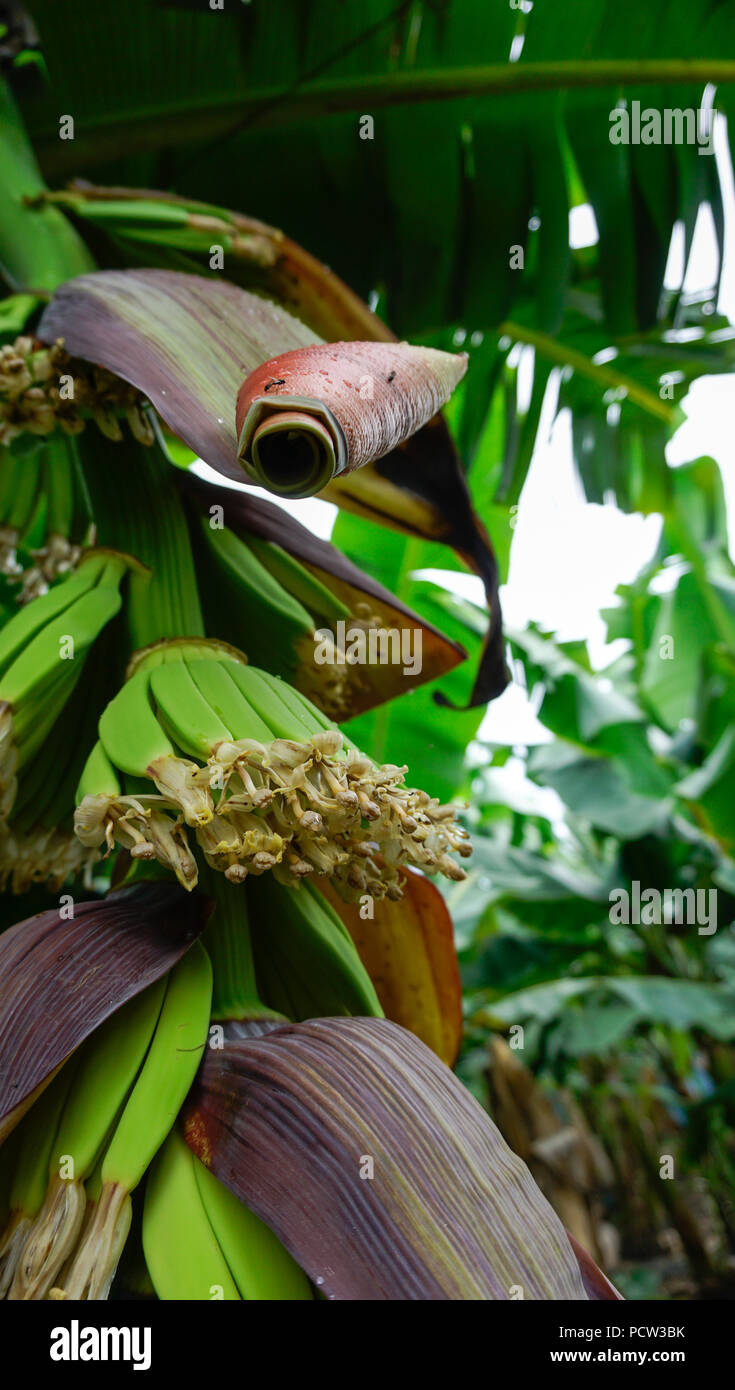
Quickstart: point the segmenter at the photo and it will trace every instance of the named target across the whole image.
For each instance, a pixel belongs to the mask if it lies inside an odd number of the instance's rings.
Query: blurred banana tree
[[[735,1154],[732,1139],[735,1018],[735,873],[732,783],[733,642],[731,632],[735,571],[727,552],[720,478],[712,460],[704,458],[675,472],[675,499],[655,556],[606,612],[608,639],[627,642],[622,655],[595,671],[584,643],[562,643],[535,627],[510,635],[515,661],[550,739],[525,752],[525,783],[509,780],[509,761],[518,750],[489,745],[472,781],[475,856],[469,879],[449,895],[458,934],[469,1025],[463,1071],[477,1095],[495,1094],[486,1030],[506,1031],[517,1061],[532,1067],[544,1084],[564,1085],[586,1116],[585,1123],[603,1144],[613,1168],[599,1195],[619,1231],[627,1259],[661,1256],[670,1233],[700,1286],[726,1287],[735,1231],[731,1201]],[[683,1183],[662,1181],[660,1154],[671,1154]],[[631,1293],[646,1297],[645,1272],[619,1278]],[[675,1264],[669,1275],[669,1290],[692,1288]],[[661,1296],[662,1283],[654,1281],[648,1295]]]

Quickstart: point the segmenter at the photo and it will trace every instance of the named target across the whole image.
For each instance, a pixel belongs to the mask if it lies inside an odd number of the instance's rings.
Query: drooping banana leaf
[[[577,1261],[563,1228],[523,1164],[506,1145],[492,1121],[449,1070],[411,1034],[384,1019],[331,1019],[274,1028],[261,1036],[239,1037],[208,1053],[184,1110],[184,1134],[195,1154],[274,1231],[328,1298],[381,1300],[587,1299]]]

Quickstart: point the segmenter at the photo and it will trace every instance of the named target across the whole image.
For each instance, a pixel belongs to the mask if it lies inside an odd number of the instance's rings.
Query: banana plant
[[[148,1278],[159,1297],[311,1298],[312,1288],[340,1298],[374,1287],[379,1297],[587,1297],[585,1283],[567,1235],[525,1172],[443,1064],[427,1084],[427,1060],[434,1054],[415,1039],[418,1055],[399,1067],[399,1040],[413,1036],[383,1023],[383,1007],[351,932],[307,876],[330,879],[342,897],[396,901],[408,887],[407,865],[458,877],[470,847],[454,808],[405,785],[404,767],[375,763],[346,738],[324,711],[337,697],[323,689],[317,706],[286,680],[250,664],[221,634],[209,636],[199,591],[202,551],[231,577],[243,635],[258,631],[268,655],[280,627],[282,660],[298,676],[298,639],[310,639],[318,617],[338,622],[337,597],[320,577],[336,570],[344,592],[361,593],[395,613],[392,598],[322,548],[320,575],[298,563],[277,535],[209,537],[196,515],[196,493],[189,488],[187,521],[170,463],[157,449],[141,389],[162,421],[202,458],[238,477],[238,457],[263,481],[292,480],[296,492],[322,484],[327,472],[366,465],[427,424],[465,367],[463,359],[405,345],[314,346],[314,333],[274,305],[234,286],[161,270],[83,275],[53,299],[35,336],[13,341],[3,411],[8,447],[28,434],[70,440],[72,494],[79,490],[105,545],[83,551],[75,571],[23,605],[3,629],[3,852],[8,876],[17,889],[40,879],[61,888],[70,874],[117,850],[117,880],[134,885],[108,894],[68,924],[61,911],[17,924],[5,934],[4,1130],[11,1135],[0,1160],[9,1208],[1,1243],[2,1290],[10,1300],[106,1298],[129,1243],[136,1192],[146,1175],[141,1244]],[[381,1026],[391,1027],[394,1074],[384,1104],[401,1107],[389,1167],[422,1146],[436,1123],[454,1137],[445,1156],[447,1178],[463,1156],[460,1120],[486,1157],[488,1192],[505,1193],[485,1224],[488,1242],[500,1222],[504,1233],[492,1252],[477,1237],[469,1177],[465,1209],[452,1212],[454,1239],[463,1247],[459,1263],[451,1242],[436,1254],[439,1191],[420,1181],[407,1262],[398,1235],[394,1182],[386,1190],[377,1251],[367,1235],[352,1241],[350,1269],[324,1264],[325,1236],[313,1222],[312,1239],[320,1256],[284,1208],[287,1231],[258,1199],[243,1203],[240,1177],[221,1182],[197,1141],[207,1126],[189,1111],[176,1120],[208,1044],[221,1036],[229,1058],[253,1029],[264,1038],[305,1019],[361,1017],[383,1069]],[[143,952],[171,886],[145,880],[152,868],[178,878],[191,909],[180,915],[187,949],[177,960],[160,953],[137,987],[104,995],[104,1009],[79,979],[91,958],[98,991],[134,918]],[[436,999],[435,1045],[451,1055],[457,1048],[456,963],[440,926],[428,953],[424,995]],[[111,326],[122,357],[84,336],[96,319],[138,303],[146,323]],[[87,681],[74,757],[49,761],[48,737],[67,738],[80,680]],[[113,449],[126,461],[131,505],[125,510],[100,479]],[[30,977],[35,981],[34,1012],[23,1035],[34,1034],[19,1077],[14,1048]],[[33,1024],[53,1000],[57,1025],[40,1054]],[[366,1091],[359,1105],[376,1139],[382,1130],[380,1099]],[[200,880],[215,902],[201,941],[189,924],[207,912],[194,888]],[[34,480],[55,487],[51,457],[41,444]],[[440,671],[462,654],[432,633]],[[362,377],[377,381],[377,410],[356,396]],[[388,999],[400,973],[373,966]],[[177,364],[170,371],[171,315],[177,320]],[[88,429],[104,437],[104,458],[89,447]],[[425,1086],[424,1113],[414,1134],[418,1087]],[[18,516],[12,539],[26,541],[28,518]],[[191,510],[200,539],[199,565],[193,560]],[[401,932],[390,917],[382,927],[388,945]],[[374,1270],[390,1257],[393,1268],[379,1286]],[[334,1256],[342,1242],[338,1227],[325,1235]],[[72,380],[72,406],[64,409],[63,381]],[[447,917],[424,898],[424,917]],[[289,394],[268,397],[268,386],[289,385]],[[545,1238],[545,1268],[539,1269],[539,1231]],[[192,1232],[182,1261],[181,1229]]]
[[[270,11],[238,15],[242,45],[213,17],[136,3],[124,20],[82,0],[73,69],[59,8],[36,0],[44,48],[79,117],[74,141],[58,140],[58,109],[26,59],[39,47],[33,26],[12,27],[2,44],[49,176],[101,165],[111,184],[48,190],[8,88],[0,93],[6,138],[0,260],[11,292],[0,316],[0,563],[22,602],[0,631],[0,876],[13,890],[73,888],[81,873],[103,898],[60,906],[10,927],[0,940],[6,988],[0,1012],[0,1177],[8,1211],[0,1249],[0,1288],[9,1299],[106,1298],[123,1262],[134,1284],[163,1298],[612,1299],[618,1295],[567,1235],[526,1169],[451,1070],[460,1040],[458,971],[446,909],[426,874],[464,885],[471,844],[463,809],[412,784],[409,768],[355,742],[341,722],[455,669],[464,651],[395,594],[248,492],[209,488],[185,472],[198,457],[228,480],[291,498],[317,494],[473,568],[485,582],[490,625],[469,703],[481,706],[507,684],[498,596],[500,568],[485,526],[507,522],[523,483],[554,367],[572,369],[578,459],[590,455],[590,391],[626,391],[619,436],[629,456],[584,469],[589,492],[642,500],[630,460],[655,427],[658,444],[677,416],[658,392],[663,351],[679,362],[681,307],[660,294],[671,227],[681,218],[689,243],[700,204],[718,205],[718,180],[695,150],[655,152],[655,171],[609,140],[608,109],[640,84],[728,81],[729,6],[701,17],[675,4],[666,62],[628,60],[623,12],[600,0],[561,33],[546,6],[488,14],[476,0],[445,8],[372,2],[328,20],[336,48],[324,63],[325,7],[317,0],[297,33],[290,6]],[[602,694],[556,651],[546,712],[566,736],[577,713],[582,752],[635,762],[638,781],[690,802],[706,782],[708,824],[722,834],[722,773],[732,753],[714,713],[707,766],[676,790],[647,753],[627,690]],[[162,144],[168,156],[188,146],[195,88],[198,131],[222,146],[196,180],[198,197],[160,193],[117,187],[119,156]],[[379,669],[342,673],[340,624],[420,630],[428,660],[411,684]],[[80,90],[101,51],[121,60],[131,80],[111,122],[107,88]],[[568,210],[588,195],[600,227],[599,253],[575,258],[568,245]],[[333,271],[251,211],[293,228],[413,340],[403,343]],[[378,212],[390,210],[389,265],[354,184],[369,164]],[[519,429],[518,373],[507,352],[520,343],[534,351],[534,386]],[[359,144],[340,119],[365,101],[383,115]],[[646,699],[673,721],[679,695],[648,676]],[[700,352],[687,349],[686,379],[724,349],[706,336]],[[333,181],[354,191],[344,218],[329,216]],[[728,602],[708,599],[707,618],[729,640]],[[347,83],[329,71],[345,51],[356,56]],[[508,249],[528,256],[530,277],[514,277]],[[317,671],[312,648],[323,631],[330,660]],[[648,506],[669,489],[666,473],[644,495]],[[248,168],[248,187],[232,190],[232,166]],[[272,180],[280,148],[294,177]],[[534,662],[544,639],[517,634]],[[299,182],[318,167],[322,197]],[[486,93],[506,93],[502,116]],[[205,85],[192,85],[185,50]],[[706,55],[692,74],[692,43]]]
[[[1,938],[6,990],[0,1018],[0,1039],[15,1039],[18,1027],[37,1043],[18,1081],[4,1078],[0,1113],[6,1131],[21,1123],[2,1160],[9,1173],[8,1219],[0,1244],[0,1288],[9,1300],[106,1298],[129,1237],[133,1194],[149,1166],[142,1212],[142,1247],[149,1277],[160,1298],[310,1299],[316,1291],[331,1299],[472,1299],[617,1297],[586,1259],[579,1261],[568,1236],[521,1161],[511,1153],[490,1120],[442,1062],[410,1032],[386,1020],[348,934],[327,904],[310,898],[303,927],[292,924],[293,947],[302,941],[332,968],[309,976],[319,1006],[329,998],[330,980],[343,1010],[362,973],[361,1018],[328,1017],[292,1024],[260,1002],[255,974],[243,957],[247,933],[236,890],[219,888],[203,938],[193,940],[207,915],[206,899],[188,897],[182,917],[175,887],[142,883],[81,907],[69,923],[56,913],[17,924]],[[54,1000],[56,1027],[39,1052],[33,1021],[23,1013],[31,979],[36,1016]],[[95,941],[99,985],[97,1001],[80,985]],[[111,996],[106,974],[122,949],[123,971]],[[223,1124],[225,1114],[248,1116],[242,1128]],[[64,937],[66,964],[60,977],[54,967]],[[210,1028],[210,1012],[230,1018]],[[411,1176],[408,1221],[405,1174]],[[176,1118],[196,1073],[197,1083]]]

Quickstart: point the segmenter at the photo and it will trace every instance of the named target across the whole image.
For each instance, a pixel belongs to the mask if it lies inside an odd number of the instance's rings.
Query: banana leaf
[[[329,1019],[274,1028],[257,1036],[229,1041],[207,1055],[183,1112],[184,1136],[195,1154],[275,1232],[327,1298],[339,1300],[436,1300],[587,1299],[579,1267],[566,1233],[523,1164],[506,1145],[492,1121],[449,1070],[414,1036],[385,1019]]]
[[[568,246],[568,208],[583,197],[592,204],[599,231],[605,313],[614,332],[655,320],[670,231],[680,218],[690,240],[698,207],[714,199],[718,186],[697,146],[622,146],[611,143],[609,113],[621,96],[660,108],[698,108],[706,82],[722,83],[715,100],[726,110],[733,103],[735,14],[731,3],[692,6],[688,0],[656,0],[643,8],[632,0],[569,0],[562,25],[552,0],[540,0],[531,8],[466,0],[413,8],[390,0],[367,0],[358,7],[319,0],[295,9],[289,0],[228,7],[213,19],[206,7],[130,0],[124,11],[103,13],[95,0],[78,0],[74,39],[55,0],[35,0],[33,11],[56,87],[29,86],[24,106],[45,173],[57,180],[92,169],[119,185],[144,165],[150,179],[218,205],[246,204],[274,226],[284,225],[366,297],[378,285],[385,290],[390,321],[403,336],[452,320],[483,331],[496,326],[512,301],[530,298],[552,332],[559,298],[575,267]],[[58,139],[59,91],[78,122],[74,142]],[[526,250],[526,275],[508,274],[508,247],[519,240]],[[535,210],[542,225],[527,227]]]

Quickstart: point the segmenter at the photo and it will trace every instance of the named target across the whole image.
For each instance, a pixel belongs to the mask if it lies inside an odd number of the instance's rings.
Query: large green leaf
[[[560,1016],[575,1002],[582,1001],[592,993],[612,996],[626,1006],[629,1013],[628,1023],[659,1022],[677,1028],[703,1028],[714,1037],[729,1039],[735,1036],[735,995],[723,985],[654,977],[589,977],[578,980],[563,979],[509,995],[491,1005],[493,1016],[510,1024],[533,1018],[547,1025]]]
[[[6,85],[0,78],[0,124],[2,147],[0,162],[0,199],[2,206],[0,221],[0,273],[14,290],[52,291],[70,274],[81,274],[92,268],[93,262],[83,242],[65,217],[55,208],[48,206],[31,211],[26,201],[43,194],[45,187],[19,113]]]
[[[554,0],[538,0],[531,12],[469,0],[414,9],[388,0],[367,0],[359,7],[314,0],[295,11],[289,0],[272,0],[268,6],[235,6],[216,14],[181,4],[131,0],[124,12],[101,13],[94,0],[79,0],[72,32],[53,0],[34,4],[54,91],[36,90],[25,103],[44,164],[56,177],[98,166],[129,170],[131,156],[144,152],[152,172],[166,161],[177,188],[226,205],[239,202],[276,224],[286,224],[363,293],[383,283],[393,324],[405,335],[452,319],[480,328],[495,327],[522,289],[523,277],[509,272],[508,247],[527,240],[529,213],[540,212],[537,294],[543,321],[552,326],[559,307],[549,303],[547,268],[566,262],[564,187],[559,175],[571,152],[600,225],[602,290],[610,328],[624,332],[655,319],[668,239],[676,217],[691,219],[693,196],[706,193],[695,177],[698,151],[613,145],[609,139],[609,113],[621,93],[672,106],[698,105],[705,82],[735,80],[735,67],[721,56],[731,51],[735,20],[732,3],[694,7],[682,0],[640,7],[631,0],[571,0],[560,25]],[[372,210],[386,214],[388,257],[369,231]],[[58,140],[59,109],[76,113],[75,142]],[[340,217],[324,216],[339,188]],[[522,52],[510,55],[513,36],[524,37]],[[273,178],[273,168],[289,167],[289,179]],[[359,124],[367,112],[375,124],[371,132]]]
[[[331,0],[313,0],[294,11],[288,0],[204,12],[182,0],[132,0],[125,13],[101,14],[94,0],[80,0],[70,29],[51,0],[35,0],[52,86],[25,83],[22,104],[50,177],[91,171],[118,184],[145,180],[199,201],[201,223],[150,206],[131,219],[113,204],[84,209],[96,248],[104,231],[113,239],[113,255],[141,265],[160,254],[171,268],[209,268],[210,241],[223,244],[230,266],[249,258],[256,277],[273,257],[272,229],[240,228],[234,240],[207,218],[228,205],[285,227],[379,307],[400,335],[447,338],[447,324],[490,363],[490,382],[503,394],[496,402],[479,372],[469,387],[458,436],[476,506],[503,550],[509,518],[494,509],[517,505],[552,365],[567,368],[550,386],[572,410],[576,462],[589,499],[616,497],[622,507],[664,511],[671,484],[662,449],[689,381],[700,373],[732,366],[732,344],[712,338],[714,300],[689,306],[678,291],[661,292],[672,229],[683,224],[688,251],[699,208],[707,202],[721,231],[721,194],[714,160],[695,145],[612,144],[609,112],[622,98],[661,108],[698,108],[707,82],[720,82],[716,100],[724,111],[732,104],[735,64],[727,60],[735,33],[734,0],[695,8],[686,0],[639,7],[634,0],[573,0],[561,25],[553,0],[538,0],[530,12],[469,0],[417,7],[376,0],[335,10]],[[569,242],[569,210],[583,200],[591,204],[600,231],[599,245],[573,252]],[[516,365],[504,363],[509,342],[527,343],[534,353],[533,394],[528,408],[516,399]],[[75,112],[75,140],[58,139],[59,109]],[[697,325],[702,338],[685,342],[681,331]],[[660,382],[671,371],[682,373],[671,391]],[[494,686],[503,688],[497,653]],[[359,510],[359,496],[342,500]]]

